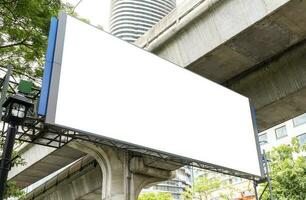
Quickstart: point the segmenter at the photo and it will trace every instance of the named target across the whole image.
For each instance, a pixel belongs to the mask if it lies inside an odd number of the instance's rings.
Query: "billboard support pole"
[[[271,179],[270,176],[268,162],[266,156],[265,150],[263,150],[263,159],[265,167],[266,176],[269,188],[270,198],[272,200],[273,200],[272,189]]]
[[[263,150],[262,157],[264,167],[265,175],[265,179],[253,182],[255,197],[256,200],[261,200],[263,196],[267,189],[269,189],[269,194],[270,200],[274,200],[272,192],[272,186],[271,179],[269,171],[268,160],[267,161],[265,150]],[[267,183],[264,188],[259,197],[258,196],[257,189],[258,183],[262,183],[265,182]]]
[[[254,192],[255,194],[255,199],[258,200],[258,196],[257,187],[257,182],[255,181],[253,181]]]

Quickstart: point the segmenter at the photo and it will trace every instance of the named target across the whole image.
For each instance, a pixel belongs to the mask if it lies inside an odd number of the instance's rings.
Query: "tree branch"
[[[19,42],[5,45],[1,46],[0,45],[0,49],[12,47],[22,45],[26,45],[25,42],[27,39],[27,38]]]
[[[2,0],[4,1],[0,2],[0,4],[6,4],[10,3],[17,2],[17,0],[6,1]]]

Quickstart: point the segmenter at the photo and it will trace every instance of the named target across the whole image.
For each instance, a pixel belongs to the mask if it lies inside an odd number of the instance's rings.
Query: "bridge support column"
[[[95,158],[99,164],[101,168],[102,174],[102,200],[136,200],[138,196],[142,189],[150,184],[158,182],[167,180],[173,177],[174,173],[170,171],[152,167],[146,166],[142,157],[133,157],[126,151],[106,146],[97,145],[90,143],[82,141],[74,141],[68,145],[86,153]]]

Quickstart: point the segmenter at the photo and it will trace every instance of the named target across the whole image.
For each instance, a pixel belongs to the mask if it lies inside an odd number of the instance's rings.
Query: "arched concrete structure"
[[[82,152],[88,155],[77,161],[50,179],[43,183],[31,192],[26,195],[26,200],[40,200],[44,199],[53,200],[72,200],[76,199],[81,200],[95,200],[99,199],[106,200],[136,200],[139,194],[143,188],[151,184],[167,180],[175,176],[173,171],[181,166],[170,163],[166,163],[155,158],[146,156],[133,156],[127,151],[103,145],[98,145],[87,142],[75,140],[69,143],[69,147]]]
[[[28,200],[71,200],[75,199],[82,200],[94,200],[101,199],[102,179],[101,180],[102,175],[100,167],[97,165],[93,165],[80,171],[76,174],[73,174],[65,179],[63,182],[56,183],[52,180],[45,183],[27,195],[25,199]]]
[[[174,173],[171,171],[153,167],[149,167],[144,163],[144,159],[141,157],[133,157],[126,151],[107,146],[97,145],[90,143],[82,141],[75,141],[69,144],[69,146],[84,152],[95,158],[99,165],[101,169],[102,189],[102,200],[136,200],[139,194],[144,187],[150,184],[162,181],[167,180],[173,177]]]

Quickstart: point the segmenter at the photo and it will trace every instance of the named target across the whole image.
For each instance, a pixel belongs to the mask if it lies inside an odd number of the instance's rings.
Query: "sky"
[[[103,30],[108,30],[108,24],[110,12],[110,0],[63,0],[63,2],[68,2],[74,5],[78,4],[78,2],[80,2],[78,6],[76,7],[75,12],[76,12],[82,17],[90,20],[90,23],[94,25],[100,25],[105,29]],[[177,4],[181,3],[181,2],[185,0],[177,0]]]

